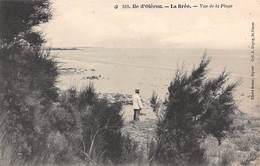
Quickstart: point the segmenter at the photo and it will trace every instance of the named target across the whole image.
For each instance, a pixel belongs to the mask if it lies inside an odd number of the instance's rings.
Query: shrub
[[[163,119],[158,122],[157,133],[157,147],[154,152],[155,160],[160,163],[167,165],[169,164],[182,165],[201,163],[203,159],[203,149],[200,148],[200,144],[207,135],[210,134],[217,138],[220,145],[221,139],[225,136],[225,132],[230,130],[230,128],[232,121],[231,115],[233,114],[236,107],[232,93],[237,84],[238,83],[233,83],[226,85],[229,76],[224,70],[217,78],[209,79],[206,78],[207,71],[206,69],[210,61],[210,59],[205,56],[201,60],[200,64],[197,68],[193,69],[190,75],[181,71],[177,71],[174,79],[171,83],[168,89],[169,93],[168,99],[166,102],[166,108],[162,110],[164,113]]]
[[[140,160],[140,155],[138,153],[138,144],[132,139],[131,139],[129,135],[124,135],[126,136],[122,136],[122,148],[123,148],[121,156],[122,156],[121,161],[121,163],[134,163],[138,162],[139,158]]]
[[[230,139],[225,139],[225,141],[220,145],[218,144],[218,140],[214,137],[210,135],[206,137],[206,138],[201,144],[201,148],[205,150],[204,157],[206,164],[207,165],[212,166],[216,166],[221,165],[226,166],[231,165],[234,161],[235,163],[235,151],[237,150],[237,146],[235,144],[234,145]]]
[[[159,95],[155,93],[157,92],[153,92],[152,97],[150,99],[150,106],[152,107],[153,111],[156,115],[157,119],[160,121],[162,118],[163,120],[163,112],[160,111],[160,109],[162,105],[162,103],[158,96]]]
[[[39,25],[40,23],[47,22],[51,16],[50,9],[50,4],[48,0],[40,0],[38,1],[29,0],[25,1],[0,1],[0,85],[0,116],[4,118],[0,119],[2,135],[0,144],[10,150],[11,154],[11,163],[17,163],[32,162],[45,159],[47,147],[47,139],[51,129],[46,115],[51,105],[57,98],[57,89],[55,85],[57,74],[57,68],[56,64],[49,56],[49,52],[44,50],[42,46],[44,42],[44,38],[40,32],[34,31],[34,27]]]
[[[116,103],[110,103],[105,99],[98,99],[93,86],[89,86],[85,89],[79,93],[79,106],[81,109],[81,116],[83,136],[83,149],[84,154],[88,156],[89,158],[94,159],[98,162],[100,161],[105,162],[110,161],[115,162],[119,162],[120,156],[122,151],[121,142],[121,133],[120,131],[123,124],[121,115],[120,114],[121,109],[121,105]]]
[[[55,108],[54,116],[57,123],[53,123],[52,127],[57,125],[58,131],[68,130],[64,134],[76,131],[80,136],[69,142],[76,142],[74,146],[75,151],[80,158],[90,164],[95,164],[99,163],[108,164],[116,164],[128,162],[132,159],[137,159],[136,151],[137,145],[128,135],[122,135],[121,130],[123,126],[123,121],[121,115],[122,106],[120,102],[111,102],[107,99],[98,96],[92,84],[91,84],[78,92],[74,87],[64,92],[60,97],[60,102],[63,109],[59,111],[59,109]]]
[[[252,161],[256,159],[257,151],[257,135],[256,133],[252,134],[246,133],[248,134],[244,134],[240,133],[238,137],[232,134],[230,134],[222,141],[221,145],[218,145],[218,140],[214,137],[210,135],[206,137],[206,138],[201,144],[201,148],[205,150],[204,156],[205,162],[206,164],[210,166],[216,165],[247,165]],[[259,137],[258,140],[259,142]]]

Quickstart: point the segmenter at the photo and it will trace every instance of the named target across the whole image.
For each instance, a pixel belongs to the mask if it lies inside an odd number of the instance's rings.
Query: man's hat
[[[135,89],[135,93],[139,93],[141,91],[139,89]]]

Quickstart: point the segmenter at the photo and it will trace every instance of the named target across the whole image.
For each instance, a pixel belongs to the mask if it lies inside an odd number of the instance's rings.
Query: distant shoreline
[[[82,50],[92,48],[104,48],[102,47],[47,47],[44,49],[49,50]]]
[[[156,48],[158,47],[150,48],[127,48],[122,48],[114,47],[116,48],[106,47],[90,46],[75,46],[73,47],[45,47],[46,51],[47,49],[52,50],[78,50],[93,49],[97,48],[110,49],[121,49],[125,50],[132,49],[138,49],[149,50],[158,49],[163,50],[161,49],[168,50],[176,50],[174,51],[183,50],[194,50],[199,51],[197,50],[203,51],[207,50],[208,51],[248,51],[248,49],[242,48],[243,49],[235,48],[237,49],[227,48],[226,49],[220,48],[188,48],[168,48],[170,47],[162,48]],[[260,51],[260,48],[255,49],[259,51]]]
[[[48,47],[50,48],[46,48],[44,49],[51,50],[79,50],[79,48],[73,47],[69,48],[65,48],[53,47]]]

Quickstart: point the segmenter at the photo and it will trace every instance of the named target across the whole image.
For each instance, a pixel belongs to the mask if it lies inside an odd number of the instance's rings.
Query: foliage
[[[78,120],[69,124],[76,124],[75,128],[71,132],[77,128],[79,137],[70,142],[78,142],[74,146],[75,151],[80,158],[90,164],[96,164],[100,163],[107,164],[117,164],[125,162],[130,161],[129,159],[136,158],[136,154],[135,152],[137,147],[136,143],[131,140],[129,136],[122,135],[121,130],[123,126],[123,121],[121,115],[121,111],[122,107],[121,103],[111,102],[105,98],[100,98],[95,91],[94,87],[91,83],[90,85],[78,92],[75,88],[72,88],[63,93],[60,98],[61,105],[70,105],[76,112],[76,116],[72,117],[70,114],[70,119],[76,119]],[[66,125],[61,122],[56,123],[66,128],[71,128],[68,126],[64,126]],[[65,122],[68,122],[68,118]]]
[[[201,144],[201,148],[205,150],[204,156],[205,162],[206,164],[210,166],[225,165],[247,165],[252,161],[256,159],[257,155],[257,151],[259,151],[258,146],[260,140],[258,134],[259,133],[250,133],[250,131],[246,131],[246,133],[229,133],[223,140],[220,146],[218,143],[218,140],[214,137],[210,135],[206,137],[206,138]]]
[[[49,0],[29,0],[23,1],[17,0],[19,1],[13,0],[1,0],[0,3],[0,38],[3,43],[8,44],[14,40],[16,38],[23,33],[26,41],[28,41],[32,44],[34,45],[38,43],[41,44],[43,39],[40,39],[40,36],[39,33],[35,33],[32,28],[42,23],[44,23],[48,21],[51,17],[51,13],[50,2]],[[39,41],[40,42],[35,42],[35,41]],[[41,40],[37,40],[35,39],[39,39]]]
[[[169,94],[168,100],[165,102],[167,107],[163,110],[164,114],[163,119],[158,122],[157,135],[157,147],[154,152],[155,160],[160,163],[165,164],[186,165],[190,163],[198,163],[202,162],[203,156],[203,149],[200,148],[200,143],[206,135],[211,134],[218,139],[219,143],[221,143],[221,139],[225,136],[225,132],[230,130],[230,128],[232,121],[231,115],[233,114],[236,107],[232,94],[234,89],[237,85],[237,83],[233,83],[226,85],[229,76],[224,70],[217,78],[209,79],[206,78],[207,71],[206,69],[210,61],[210,59],[204,56],[201,61],[199,66],[192,71],[190,75],[181,71],[177,71],[174,79],[168,88]]]
[[[33,28],[43,22],[47,22],[51,15],[48,0],[43,0],[35,1],[31,0],[23,1],[5,1],[0,1],[0,85],[0,116],[2,117],[0,121],[1,137],[1,145],[10,150],[11,154],[12,164],[18,161],[23,162],[33,162],[37,160],[44,160],[47,155],[47,138],[51,130],[48,119],[47,114],[52,102],[57,99],[57,90],[55,86],[56,78],[58,74],[56,64],[49,56],[49,52],[44,50],[42,47],[44,40],[40,32],[33,31]]]
[[[161,103],[159,99],[158,94],[155,93],[157,92],[153,92],[152,96],[150,100],[150,104],[153,109],[153,112],[158,112],[161,105]]]
[[[160,98],[159,98],[157,93],[155,91],[154,93],[153,91],[152,96],[150,99],[150,106],[152,107],[153,111],[154,112],[156,116],[158,121],[159,121],[163,120],[164,116],[164,112],[161,111],[163,106],[164,106]]]
[[[122,150],[121,159],[121,163],[133,163],[137,162],[140,158],[140,154],[138,152],[138,145],[134,140],[130,138],[130,135],[124,135],[126,136],[122,136]]]

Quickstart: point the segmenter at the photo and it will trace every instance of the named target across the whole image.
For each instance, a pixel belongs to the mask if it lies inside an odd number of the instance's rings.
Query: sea
[[[177,70],[185,72],[188,74],[199,64],[204,54],[211,59],[210,63],[207,68],[208,72],[207,77],[211,79],[216,77],[224,71],[228,72],[230,75],[229,83],[236,81],[241,82],[234,94],[238,104],[239,108],[245,112],[249,112],[256,107],[252,104],[257,99],[251,100],[252,70],[252,66],[250,50],[231,50],[209,49],[184,49],[162,48],[80,48],[69,50],[51,50],[51,54],[57,62],[61,73],[57,81],[57,87],[63,90],[74,87],[80,90],[92,83],[98,93],[110,93],[133,94],[135,89],[140,89],[142,97],[146,100],[150,98],[153,92],[157,93],[162,100],[166,99],[169,85],[174,78]]]

